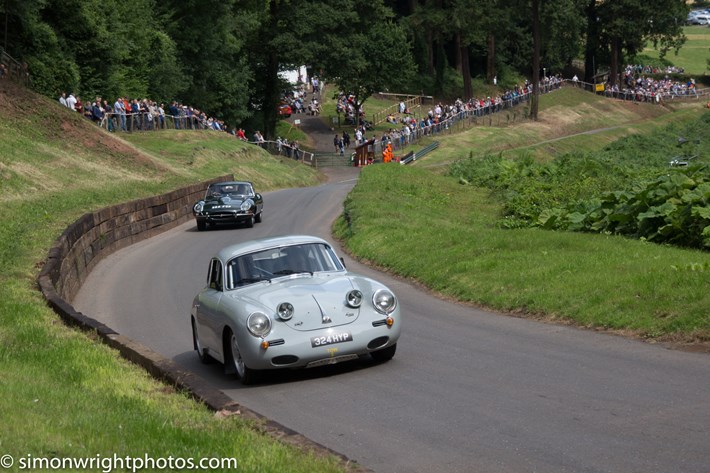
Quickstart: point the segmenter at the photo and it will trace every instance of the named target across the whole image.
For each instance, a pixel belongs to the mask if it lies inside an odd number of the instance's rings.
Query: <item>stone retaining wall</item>
[[[41,288],[47,297],[45,287],[66,301],[72,300],[92,270],[101,259],[118,250],[173,228],[192,218],[192,207],[194,203],[203,198],[205,190],[210,183],[234,179],[232,175],[225,175],[215,179],[186,187],[161,195],[112,206],[84,215],[66,229],[50,250],[46,263],[39,276]]]

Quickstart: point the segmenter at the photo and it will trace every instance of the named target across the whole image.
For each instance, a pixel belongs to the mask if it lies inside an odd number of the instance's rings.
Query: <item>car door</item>
[[[196,315],[199,337],[204,347],[209,348],[210,354],[219,354],[221,358],[222,350],[221,332],[220,327],[222,318],[219,312],[219,305],[224,292],[223,275],[223,266],[221,261],[214,257],[210,262],[207,281],[207,285],[201,292],[198,298],[197,317]]]

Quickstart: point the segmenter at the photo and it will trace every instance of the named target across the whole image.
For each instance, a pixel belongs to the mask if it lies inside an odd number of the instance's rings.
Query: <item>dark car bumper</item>
[[[207,214],[195,214],[195,217],[198,222],[201,221],[211,225],[222,224],[226,224],[241,223],[250,220],[254,215],[253,211],[249,210],[250,211],[230,211],[214,212]]]

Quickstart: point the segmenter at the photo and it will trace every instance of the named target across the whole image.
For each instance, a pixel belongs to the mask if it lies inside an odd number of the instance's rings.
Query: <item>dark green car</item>
[[[244,224],[248,227],[253,227],[255,223],[261,222],[263,210],[263,197],[254,191],[252,183],[247,181],[231,181],[211,184],[207,189],[204,199],[196,203],[193,207],[193,213],[195,217],[198,230],[203,231],[209,226],[214,226],[220,224]]]

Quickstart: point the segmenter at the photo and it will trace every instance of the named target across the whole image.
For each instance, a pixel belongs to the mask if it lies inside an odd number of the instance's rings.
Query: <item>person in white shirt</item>
[[[70,93],[70,94],[66,99],[66,107],[72,110],[76,112],[75,107],[77,100],[74,96],[74,95]]]

